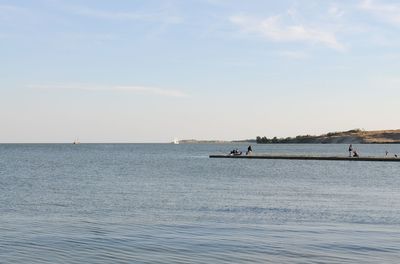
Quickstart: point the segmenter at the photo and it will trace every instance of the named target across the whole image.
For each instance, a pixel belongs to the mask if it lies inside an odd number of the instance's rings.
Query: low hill
[[[316,144],[320,143],[329,144],[342,144],[371,143],[379,144],[386,143],[400,143],[400,129],[394,130],[389,130],[367,131],[357,129],[347,131],[339,132],[332,132],[318,136],[306,135],[294,137],[283,138],[279,138],[275,137],[271,139],[264,137],[257,137],[257,143],[263,144],[272,143],[312,143]]]

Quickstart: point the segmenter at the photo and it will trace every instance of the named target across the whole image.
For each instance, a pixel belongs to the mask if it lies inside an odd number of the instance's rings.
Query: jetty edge
[[[360,161],[383,162],[400,162],[400,158],[390,157],[376,157],[372,156],[358,157],[334,156],[327,156],[305,155],[288,155],[262,154],[240,155],[218,154],[209,155],[209,158],[217,158],[240,159],[269,159],[292,160],[314,160],[337,161]]]

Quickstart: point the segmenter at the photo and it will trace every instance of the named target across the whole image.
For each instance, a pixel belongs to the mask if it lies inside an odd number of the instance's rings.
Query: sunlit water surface
[[[400,263],[400,163],[332,161],[257,160],[208,159],[210,153],[226,153],[236,146],[245,151],[246,145],[184,145],[162,144],[27,144],[13,145],[0,145],[0,263]],[[301,154],[346,155],[347,145],[253,145],[254,152]],[[384,155],[385,150],[400,154],[400,145],[355,145],[361,155]]]

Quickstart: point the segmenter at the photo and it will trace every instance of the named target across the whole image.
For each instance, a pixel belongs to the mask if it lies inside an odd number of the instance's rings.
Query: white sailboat
[[[80,144],[79,138],[76,138],[73,142],[74,146],[76,144]]]
[[[173,144],[179,144],[179,140],[176,138],[174,138]]]

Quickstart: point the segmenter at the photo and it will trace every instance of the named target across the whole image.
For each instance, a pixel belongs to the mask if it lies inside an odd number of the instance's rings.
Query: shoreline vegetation
[[[360,129],[353,129],[348,131],[336,132],[330,132],[326,134],[316,136],[312,135],[303,135],[294,137],[280,138],[275,137],[270,139],[263,137],[258,136],[255,141],[259,144],[280,143],[285,143],[294,144],[298,143],[302,144],[306,143],[315,144],[389,144],[400,143],[400,129],[394,130],[387,130],[367,131]]]
[[[352,130],[337,132],[330,132],[326,134],[318,135],[301,135],[294,137],[279,138],[277,137],[270,138],[258,136],[254,139],[238,140],[233,141],[213,140],[197,140],[193,139],[187,140],[181,140],[180,143],[185,144],[214,144],[235,143],[280,144],[400,144],[400,129],[394,130],[385,130],[367,131],[360,129],[352,129]]]

